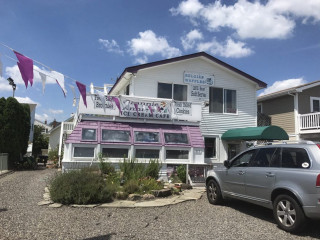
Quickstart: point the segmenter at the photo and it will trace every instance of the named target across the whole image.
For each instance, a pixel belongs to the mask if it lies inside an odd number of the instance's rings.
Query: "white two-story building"
[[[239,152],[244,146],[240,140],[225,141],[220,138],[227,130],[231,129],[257,126],[257,104],[256,91],[267,86],[265,83],[203,52],[197,53],[126,68],[111,89],[98,89],[92,86],[87,96],[87,107],[80,101],[73,131],[65,142],[64,154],[62,165],[64,170],[70,169],[81,166],[96,164],[99,152],[110,161],[116,164],[124,158],[135,158],[146,163],[150,159],[159,159],[163,166],[161,172],[162,176],[169,174],[176,165],[187,164],[191,179],[195,182],[204,178],[204,174],[206,167],[221,163]]]

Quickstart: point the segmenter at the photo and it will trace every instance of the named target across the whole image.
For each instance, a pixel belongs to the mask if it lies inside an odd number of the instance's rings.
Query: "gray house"
[[[284,129],[288,134],[291,140],[307,140],[320,141],[320,81],[315,81],[313,82],[286,89],[276,92],[258,97],[257,101],[258,105],[258,112],[268,115],[271,119],[271,125],[277,125]]]

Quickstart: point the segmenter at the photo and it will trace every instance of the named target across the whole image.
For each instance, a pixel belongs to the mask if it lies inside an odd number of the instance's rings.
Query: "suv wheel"
[[[280,195],[274,200],[273,211],[274,217],[279,227],[284,230],[288,232],[296,232],[302,229],[306,219],[302,209],[298,203],[295,199],[288,195]]]
[[[218,204],[222,202],[222,196],[219,184],[214,180],[212,178],[208,183],[206,187],[207,189],[207,195],[208,201],[212,204]]]

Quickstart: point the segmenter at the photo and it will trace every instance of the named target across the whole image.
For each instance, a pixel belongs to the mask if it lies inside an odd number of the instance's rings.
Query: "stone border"
[[[200,199],[205,191],[206,191],[204,187],[195,187],[189,190],[185,190],[178,195],[174,195],[166,198],[157,198],[153,200],[140,201],[120,200],[116,200],[110,203],[97,204],[81,205],[74,204],[70,205],[65,205],[71,207],[76,208],[97,208],[95,207],[104,208],[130,208],[153,207],[161,207],[169,205],[172,205],[187,201],[196,200]],[[42,206],[46,205],[52,208],[59,208],[63,206],[63,204],[55,203],[51,200],[48,187],[45,187],[45,192],[43,195],[43,201],[38,202],[38,206]]]

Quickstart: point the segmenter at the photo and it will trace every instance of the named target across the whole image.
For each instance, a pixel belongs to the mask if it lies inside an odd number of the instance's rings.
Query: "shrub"
[[[99,167],[100,171],[104,174],[109,174],[107,175],[113,174],[115,173],[115,169],[113,165],[109,162],[103,160],[102,155],[100,152],[98,156],[99,160]]]
[[[139,192],[139,184],[138,180],[134,179],[131,179],[127,181],[124,185],[123,189],[126,193],[130,194],[132,193]]]
[[[16,166],[15,166],[18,170],[27,169],[33,169],[33,170],[37,168],[37,162],[35,158],[31,156],[27,157],[24,157],[15,163]]]
[[[58,152],[58,145],[56,148],[52,149],[48,152],[48,160],[53,161],[55,165],[56,164],[57,164],[59,159]],[[61,160],[63,157],[63,152],[61,152]]]
[[[152,178],[144,178],[139,181],[140,189],[139,189],[141,193],[149,193],[153,190],[161,190],[163,188],[163,184],[160,182],[159,182]]]
[[[51,182],[50,188],[50,192],[51,198],[54,202],[58,202],[64,204],[85,204],[107,202],[111,201],[115,192],[115,188],[112,184],[108,184],[104,181],[102,176],[96,173],[89,169],[81,169],[57,175]]]
[[[124,159],[122,163],[120,163],[120,167],[121,171],[123,174],[123,179],[126,181],[133,179],[137,180],[141,178],[145,177],[145,164],[143,163],[138,163],[135,158],[130,160]]]
[[[182,183],[186,183],[186,165],[180,165],[177,169],[177,174],[180,179]]]
[[[161,168],[161,163],[159,163],[158,159],[150,159],[149,163],[147,164],[146,171],[145,170],[146,174],[144,174],[148,177],[155,178],[153,179],[158,179],[159,175],[159,172]]]

